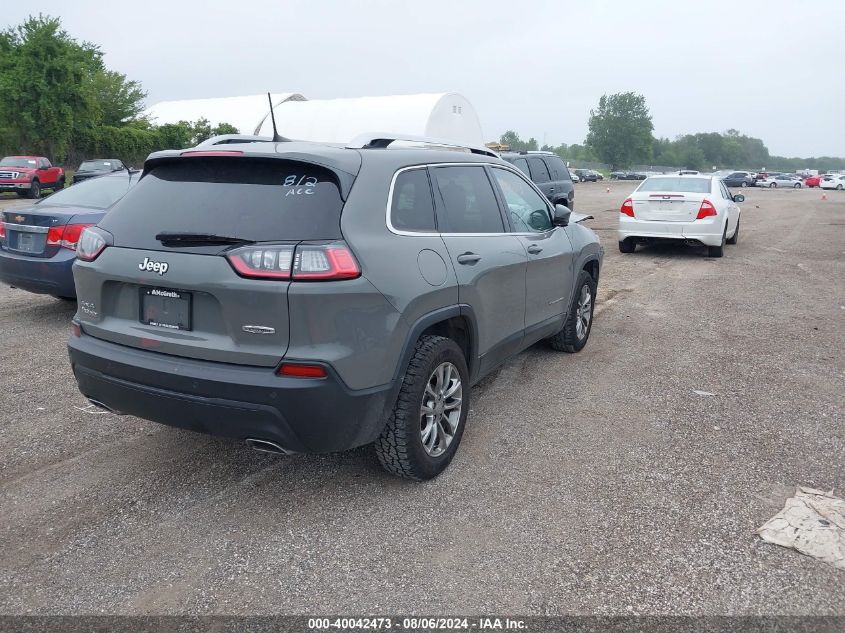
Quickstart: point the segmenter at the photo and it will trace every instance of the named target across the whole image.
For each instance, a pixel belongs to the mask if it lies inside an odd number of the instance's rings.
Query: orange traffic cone
[[[607,187],[606,188],[606,192],[609,193],[611,192],[611,190],[609,186]]]

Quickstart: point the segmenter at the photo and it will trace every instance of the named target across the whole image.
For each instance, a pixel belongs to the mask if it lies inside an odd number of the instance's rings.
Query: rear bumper
[[[692,222],[677,222],[651,221],[632,219],[620,220],[618,235],[619,242],[629,238],[674,239],[699,242],[708,246],[718,246],[722,243],[723,227],[720,219],[713,221],[704,220]]]
[[[385,407],[392,385],[357,391],[348,389],[329,366],[329,377],[322,379],[278,377],[271,368],[242,366],[180,358],[106,342],[84,334],[80,337],[71,336],[69,343],[70,361],[81,392],[86,396],[122,413],[130,414],[167,425],[205,433],[242,439],[251,438],[271,441],[292,452],[320,453],[344,450],[370,443],[377,438],[383,426]]]
[[[47,294],[72,298],[76,296],[72,271],[72,267],[75,260],[75,252],[67,249],[62,249],[52,258],[42,258],[16,254],[6,250],[0,250],[0,281],[27,291],[40,294]]]

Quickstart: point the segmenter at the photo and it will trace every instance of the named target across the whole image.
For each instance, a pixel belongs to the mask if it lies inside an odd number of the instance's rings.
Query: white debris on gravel
[[[784,508],[776,515],[757,530],[762,539],[767,542],[794,549],[806,555],[820,559],[839,569],[845,570],[845,500],[834,497],[832,490],[828,492],[799,486],[794,496],[786,500]]]
[[[698,390],[693,390],[694,393],[701,396],[714,396],[717,394],[710,392]]]

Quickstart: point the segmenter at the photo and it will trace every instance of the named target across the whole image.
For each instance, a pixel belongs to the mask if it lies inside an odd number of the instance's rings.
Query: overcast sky
[[[101,45],[108,66],[142,82],[149,94],[148,105],[163,100],[296,91],[310,98],[324,98],[454,91],[462,93],[476,106],[486,139],[494,140],[508,128],[550,144],[583,142],[589,113],[602,94],[633,90],[645,95],[658,137],[734,128],[763,140],[773,154],[792,156],[845,155],[845,2],[749,1],[690,1],[430,0],[331,0],[187,0],[112,2],[97,0],[37,0],[33,2],[3,2],[2,21],[13,26],[35,12],[61,17],[71,35]]]

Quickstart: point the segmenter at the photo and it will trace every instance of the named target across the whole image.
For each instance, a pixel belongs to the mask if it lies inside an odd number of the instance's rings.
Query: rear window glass
[[[257,242],[332,239],[340,239],[340,216],[343,204],[335,175],[330,170],[307,163],[275,159],[223,158],[196,158],[183,159],[157,166],[143,176],[140,181],[112,210],[101,224],[104,229],[114,234],[118,245],[143,248],[157,248],[161,245],[154,237],[160,233],[199,233],[219,235]]]
[[[118,177],[106,176],[89,179],[58,191],[37,204],[46,207],[55,206],[76,206],[100,209],[108,208],[126,194],[133,182],[137,182],[137,178],[124,174]]]
[[[395,229],[409,231],[435,232],[435,215],[427,171],[423,168],[403,172],[397,176],[392,194],[391,211],[391,224]]]
[[[649,178],[644,181],[637,190],[642,192],[657,191],[679,192],[690,193],[710,193],[711,189],[711,180],[706,178],[676,177],[678,178],[666,177],[659,178]]]
[[[79,168],[80,171],[85,170],[109,170],[114,169],[121,166],[120,164],[115,162],[109,161],[98,161],[86,161],[82,162]]]

